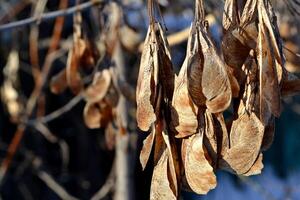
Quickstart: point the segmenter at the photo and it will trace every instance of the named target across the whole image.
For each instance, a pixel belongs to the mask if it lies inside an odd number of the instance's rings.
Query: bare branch
[[[60,16],[65,16],[70,15],[76,12],[77,11],[83,11],[89,9],[90,7],[98,5],[106,1],[104,0],[91,0],[91,1],[80,4],[78,6],[74,6],[67,9],[60,10],[47,13],[42,15],[38,17],[32,17],[14,22],[8,23],[0,26],[0,31],[4,31],[9,30],[14,28],[28,25],[32,23],[41,22],[42,22],[54,19]]]
[[[34,125],[36,123],[47,123],[59,117],[63,114],[69,111],[70,110],[80,102],[83,98],[84,97],[80,94],[73,98],[65,105],[57,110],[56,110],[49,114],[45,116],[35,119],[29,120],[28,123],[30,125]]]
[[[36,158],[33,162],[33,166],[38,170],[37,175],[46,185],[58,195],[61,199],[70,200],[75,200],[79,199],[69,194],[62,186],[57,183],[51,175],[44,171],[40,170],[39,169],[39,168],[41,164],[41,160],[38,158]]]

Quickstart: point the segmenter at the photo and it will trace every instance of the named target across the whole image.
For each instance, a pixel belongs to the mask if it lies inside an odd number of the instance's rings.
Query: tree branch
[[[98,5],[105,2],[105,0],[92,0],[87,2],[77,5],[79,6],[74,6],[67,9],[60,10],[46,13],[40,16],[36,17],[32,17],[14,22],[8,23],[0,26],[0,31],[6,31],[15,28],[28,25],[32,23],[41,22],[42,22],[54,19],[61,16],[65,16],[70,15],[77,11],[83,11],[89,9],[90,7]]]

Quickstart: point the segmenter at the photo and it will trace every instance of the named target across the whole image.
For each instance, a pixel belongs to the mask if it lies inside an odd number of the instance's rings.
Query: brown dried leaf
[[[203,133],[197,133],[184,140],[187,140],[185,144],[186,146],[186,152],[184,164],[185,168],[185,174],[189,185],[193,191],[199,194],[206,194],[210,190],[216,187],[216,177],[212,167],[205,157],[205,152],[203,148]]]
[[[240,114],[239,118],[234,121],[231,128],[230,137],[230,148],[224,156],[224,160],[227,164],[235,173],[239,174],[243,174],[249,171],[256,159],[259,154],[264,132],[264,126],[256,116],[254,113],[249,114],[245,113],[241,115]]]
[[[93,102],[97,102],[102,100],[106,94],[107,94],[112,82],[111,81],[111,75],[108,69],[105,69],[100,72],[97,72],[94,76],[93,83],[88,87],[87,88],[84,93],[84,97],[86,100],[87,101],[91,103]]]

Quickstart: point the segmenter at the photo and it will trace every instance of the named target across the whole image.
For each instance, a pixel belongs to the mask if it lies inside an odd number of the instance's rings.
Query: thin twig
[[[69,194],[61,185],[57,183],[51,175],[46,172],[39,169],[41,165],[41,161],[42,162],[39,158],[35,158],[35,159],[33,162],[33,167],[38,170],[37,172],[37,176],[52,190],[62,199],[67,200],[76,200],[79,199]]]
[[[169,46],[174,46],[186,41],[187,41],[188,37],[189,37],[190,27],[188,27],[180,31],[167,36],[167,38]],[[145,43],[141,43],[139,46],[139,52],[142,52],[144,44]]]
[[[83,11],[89,9],[90,7],[98,5],[105,2],[105,0],[92,0],[87,2],[77,5],[79,6],[74,6],[67,9],[60,10],[46,13],[42,15],[39,17],[32,17],[21,20],[14,22],[8,23],[0,26],[0,31],[6,31],[15,28],[28,25],[32,23],[41,22],[42,22],[54,19],[61,16],[65,16],[70,15],[76,12],[77,11]]]
[[[83,99],[83,95],[79,94],[71,99],[67,104],[60,108],[45,116],[35,119],[30,120],[27,122],[29,125],[33,125],[39,122],[40,123],[47,123],[59,117],[70,110],[75,106]]]

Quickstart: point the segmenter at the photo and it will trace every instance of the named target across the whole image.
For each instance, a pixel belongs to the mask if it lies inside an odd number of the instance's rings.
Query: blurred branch
[[[35,81],[35,86],[27,102],[25,112],[25,122],[30,117],[34,109],[38,99],[46,82],[48,74],[50,70],[50,68],[54,60],[61,56],[64,52],[64,50],[60,50],[62,51],[54,51],[48,54],[45,61],[43,68],[41,72],[39,72],[40,76],[36,77],[33,77],[39,79]],[[26,124],[19,124],[11,142],[8,148],[8,152],[7,152],[6,156],[2,162],[0,168],[0,185],[10,165],[14,155],[15,154],[22,139],[26,128]]]
[[[32,2],[28,0],[22,0],[24,1],[20,1],[14,5],[13,5],[11,9],[10,9],[0,17],[0,24],[13,18],[14,17],[25,8]]]
[[[0,26],[0,31],[4,31],[19,27],[28,25],[32,23],[41,22],[42,22],[54,19],[61,16],[65,16],[70,15],[76,12],[77,11],[83,11],[88,9],[93,6],[96,6],[106,1],[104,0],[92,0],[87,2],[77,5],[79,6],[74,6],[67,9],[60,10],[46,13],[40,16],[36,17],[32,17],[14,22],[8,23]]]
[[[67,104],[60,108],[47,115],[44,116],[36,119],[32,119],[27,122],[29,125],[33,125],[37,123],[47,123],[59,117],[70,110],[80,102],[83,98],[84,97],[80,94],[71,99]]]
[[[61,185],[57,183],[51,175],[46,172],[39,169],[41,165],[41,161],[42,162],[39,158],[35,158],[33,162],[33,166],[36,170],[37,168],[37,176],[52,190],[62,199],[67,200],[77,200],[77,198],[69,194]]]
[[[174,46],[179,44],[187,40],[189,36],[190,28],[191,27],[188,27],[180,31],[167,36],[167,40],[169,44],[169,46]],[[142,52],[144,44],[145,43],[141,43],[139,46],[139,52]]]

